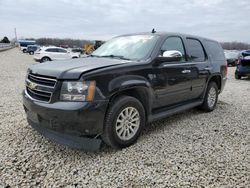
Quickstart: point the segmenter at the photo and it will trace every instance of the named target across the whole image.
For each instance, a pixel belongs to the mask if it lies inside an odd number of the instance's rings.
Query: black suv
[[[218,94],[224,89],[227,73],[227,65],[223,51],[219,43],[212,40],[199,37],[175,33],[139,33],[137,34],[119,36],[107,42],[95,51],[91,56],[74,60],[58,61],[33,65],[29,68],[26,80],[26,88],[23,93],[23,103],[29,124],[46,137],[64,145],[81,149],[94,150],[98,149],[103,140],[107,145],[116,148],[127,147],[135,142],[146,124],[194,107],[199,107],[208,112],[214,110],[218,99]]]

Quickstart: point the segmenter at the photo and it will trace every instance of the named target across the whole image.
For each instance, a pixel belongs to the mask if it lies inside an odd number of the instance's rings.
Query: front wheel
[[[30,51],[29,54],[32,55],[35,53],[32,51]]]
[[[210,82],[208,85],[207,89],[203,103],[203,104],[199,107],[203,110],[207,112],[210,112],[214,110],[216,106],[218,98],[218,87],[216,83],[214,82]]]
[[[127,147],[135,143],[139,136],[145,124],[145,112],[143,106],[140,101],[133,97],[127,96],[121,96],[112,102],[111,106],[110,106],[106,115],[104,126],[104,130],[102,138],[105,143],[113,148],[122,148]]]

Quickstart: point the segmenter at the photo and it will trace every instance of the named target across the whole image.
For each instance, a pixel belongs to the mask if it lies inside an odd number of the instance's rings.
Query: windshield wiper
[[[132,60],[128,58],[123,57],[125,56],[113,55],[111,53],[111,55],[97,56],[99,57],[103,57],[114,58],[118,58],[124,60]]]
[[[91,55],[88,56],[93,57],[101,57],[101,56],[89,54]]]

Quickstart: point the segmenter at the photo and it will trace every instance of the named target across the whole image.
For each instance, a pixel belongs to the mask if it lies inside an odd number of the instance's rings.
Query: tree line
[[[221,44],[223,48],[223,49],[228,50],[245,50],[250,49],[250,44],[241,42],[222,42]]]
[[[93,43],[94,45],[95,41],[87,40],[76,39],[72,39],[66,38],[67,39],[51,38],[40,38],[36,39],[32,38],[30,38],[26,40],[35,40],[38,45],[43,46],[47,46],[51,45],[56,46],[64,46],[73,48],[77,47],[81,48],[86,44]]]
[[[0,39],[0,43],[10,43],[9,39],[7,39],[9,38],[5,36],[1,41]]]
[[[90,43],[95,44],[95,41],[91,40],[72,39],[68,38],[64,39],[54,38],[40,38],[36,39],[32,38],[26,39],[28,40],[35,40],[39,45],[44,46],[54,45],[55,46],[67,46],[73,48],[73,47],[77,47],[82,48],[85,44],[89,44]],[[223,49],[228,50],[245,50],[250,49],[250,45],[249,43],[239,42],[221,42]],[[6,37],[4,37],[1,41],[0,39],[0,43],[10,43],[9,39]]]
[[[67,39],[49,38],[38,38],[40,39],[35,39],[39,45],[46,46],[51,45],[60,46],[77,47],[81,47],[81,48],[86,44],[93,43],[94,45],[95,41],[88,40],[72,39]],[[230,50],[243,50],[250,49],[250,44],[241,42],[221,42],[223,49]]]

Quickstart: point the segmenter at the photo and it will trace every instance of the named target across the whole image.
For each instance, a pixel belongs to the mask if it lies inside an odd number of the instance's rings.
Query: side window
[[[224,52],[221,46],[218,42],[210,41],[209,42],[207,39],[206,44],[209,54],[213,60],[224,61],[225,61],[224,54]]]
[[[196,39],[193,39],[187,38],[187,44],[190,57],[192,61],[199,62],[205,61],[205,54],[202,46],[200,41]]]
[[[67,51],[63,49],[58,48],[57,51],[60,53],[66,53]]]
[[[163,52],[167,51],[174,50],[178,51],[182,53],[182,58],[181,62],[187,61],[186,60],[185,56],[186,57],[184,48],[182,40],[180,37],[170,37],[166,39],[161,48],[161,54],[162,56]]]
[[[53,48],[50,48],[45,51],[49,52],[57,52],[57,49]]]

